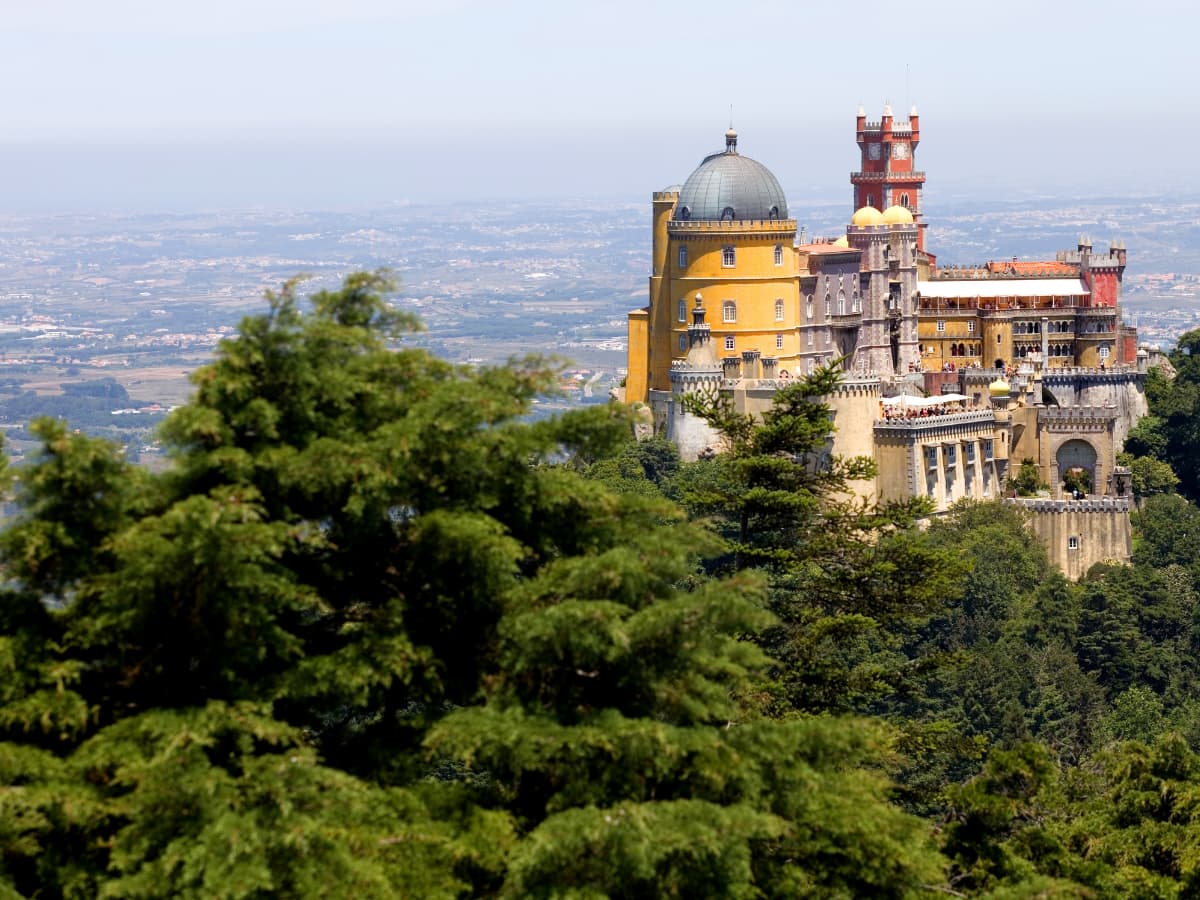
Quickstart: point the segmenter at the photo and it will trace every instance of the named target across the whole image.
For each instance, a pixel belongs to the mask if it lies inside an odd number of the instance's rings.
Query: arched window
[[[868,194],[866,198],[866,206],[874,206],[874,199],[872,194]]]
[[[832,301],[830,295],[827,293],[825,296],[825,316],[827,320],[831,316],[832,308]]]
[[[808,294],[806,300],[806,317],[808,321],[812,320],[814,315],[813,298],[813,294]]]
[[[736,262],[736,257],[735,248],[732,246],[724,246],[722,249],[722,266],[728,268],[734,267]]]
[[[679,322],[686,322],[687,318],[687,306],[685,298],[679,298],[677,306],[677,317]]]
[[[910,208],[910,195],[906,192],[900,194],[900,205],[906,208]]]
[[[731,207],[725,207],[722,212],[721,217],[721,221],[731,221],[735,219],[735,210]]]
[[[856,290],[852,297],[852,310],[855,314],[861,312],[861,296]]]
[[[735,349],[735,340],[734,336],[729,335],[724,338],[724,346],[727,351],[731,351]]]
[[[783,262],[783,246],[777,244],[774,248],[774,262],[775,266],[782,266]]]
[[[686,269],[688,262],[688,254],[686,246],[681,245],[678,249],[677,264],[679,269]]]
[[[774,307],[775,317],[775,321],[783,321],[784,319],[785,308],[783,299],[776,299]]]
[[[844,290],[839,290],[837,301],[837,315],[845,315],[846,311],[846,298]]]
[[[723,322],[729,323],[736,322],[737,316],[736,303],[731,300],[725,300],[722,305]]]

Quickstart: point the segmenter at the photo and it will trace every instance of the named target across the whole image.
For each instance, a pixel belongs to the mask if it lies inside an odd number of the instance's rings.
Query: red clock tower
[[[857,110],[856,139],[862,153],[860,170],[851,174],[854,210],[868,205],[881,210],[896,204],[909,210],[918,226],[918,248],[924,252],[926,225],[923,220],[921,196],[926,174],[915,169],[914,156],[920,138],[918,112],[914,105],[907,120],[894,121],[891,105],[885,105],[881,121],[867,122],[862,106]]]

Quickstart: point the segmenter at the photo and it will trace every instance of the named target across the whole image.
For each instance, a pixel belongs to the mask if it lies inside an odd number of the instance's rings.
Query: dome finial
[[[737,153],[737,132],[733,129],[732,126],[725,132],[726,144],[726,153]]]

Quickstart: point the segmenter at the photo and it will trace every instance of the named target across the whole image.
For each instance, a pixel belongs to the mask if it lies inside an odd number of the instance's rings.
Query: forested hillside
[[[451,365],[405,343],[416,323],[385,302],[386,278],[363,273],[303,304],[289,283],[194,375],[195,397],[163,426],[174,464],[159,474],[129,464],[118,448],[42,419],[38,459],[5,477],[20,511],[0,536],[0,897],[813,897],[1163,898],[1200,896],[1200,608],[1200,472],[1192,448],[1200,446],[1200,333],[1185,335],[1173,360],[1179,377],[1151,380],[1151,413],[1128,444],[1139,502],[1134,565],[1096,569],[1079,585],[1058,575],[1012,505],[966,504],[921,530],[922,502],[874,506],[843,500],[845,483],[870,471],[867,459],[816,465],[827,431],[828,370],[780,391],[774,410],[758,423],[716,403],[694,404],[728,436],[731,453],[685,465],[665,441],[633,442],[627,411],[612,405],[530,422],[530,403],[555,383],[556,364],[535,357],[481,370]]]

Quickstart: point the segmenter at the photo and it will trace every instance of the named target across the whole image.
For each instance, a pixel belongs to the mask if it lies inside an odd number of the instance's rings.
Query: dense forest
[[[807,897],[1168,898],[1200,895],[1200,456],[1200,333],[1185,335],[1172,359],[1177,375],[1149,378],[1151,413],[1126,445],[1138,501],[1134,564],[1097,567],[1076,585],[1053,569],[1014,505],[963,503],[925,528],[923,502],[878,505],[846,500],[845,483],[870,472],[870,460],[824,460],[831,370],[783,388],[768,416],[754,421],[710,400],[692,404],[727,436],[730,453],[686,464],[665,441],[633,442],[627,409],[596,405],[534,422],[530,403],[555,383],[557,363],[533,357],[490,368],[456,367],[404,342],[418,324],[389,305],[385,277],[362,273],[304,303],[289,283],[194,375],[195,397],[162,426],[173,464],[159,473],[133,466],[115,446],[46,418],[32,425],[42,451],[4,481],[19,510],[0,535],[0,897]]]

